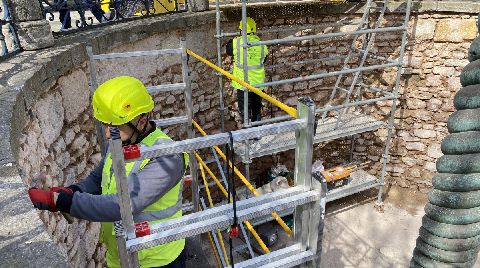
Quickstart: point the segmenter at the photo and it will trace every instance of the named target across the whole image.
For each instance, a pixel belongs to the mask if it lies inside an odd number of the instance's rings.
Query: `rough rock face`
[[[433,189],[429,194],[429,202],[425,208],[425,214],[410,267],[472,267],[475,263],[480,247],[480,230],[479,226],[480,220],[480,187],[479,183],[480,171],[478,164],[480,160],[480,151],[479,142],[480,132],[478,126],[478,113],[480,106],[480,68],[479,61],[470,56],[473,61],[464,68],[461,75],[463,88],[457,93],[454,99],[454,105],[457,111],[451,115],[448,121],[448,129],[450,133],[443,141],[441,148],[444,155],[438,159],[437,164],[438,173],[433,178]],[[469,52],[476,50],[478,45],[474,42]]]
[[[22,168],[22,177],[26,185],[40,187],[49,187],[61,185],[69,185],[85,177],[100,159],[98,151],[97,141],[94,131],[92,116],[90,111],[90,94],[88,90],[85,63],[58,80],[54,87],[42,95],[29,113],[30,117],[29,124],[25,127],[19,154],[19,164]],[[103,267],[104,250],[98,242],[98,236],[100,224],[77,220],[70,226],[60,214],[41,211],[40,216],[57,246],[68,258],[73,267],[86,267],[89,259],[92,263],[89,267]],[[38,173],[43,171],[49,174],[47,178],[35,178]]]

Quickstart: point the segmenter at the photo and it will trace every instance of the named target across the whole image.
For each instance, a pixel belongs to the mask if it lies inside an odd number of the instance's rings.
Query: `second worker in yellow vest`
[[[115,175],[112,170],[112,155],[108,152],[101,162],[83,181],[67,187],[55,187],[45,190],[31,188],[28,192],[32,202],[37,208],[52,211],[59,211],[66,212],[77,218],[102,223],[100,238],[107,248],[106,259],[108,267],[120,267],[120,262],[118,254],[113,222],[121,220],[120,209],[118,203]],[[133,218],[136,223],[146,221],[152,224],[182,216],[182,181],[188,162],[188,153],[164,156],[127,163],[125,168],[128,179],[128,185],[131,201]],[[154,107],[154,102],[142,82],[135,78],[126,76],[112,78],[98,87],[93,96],[94,117],[105,125],[107,129],[113,126],[118,127],[123,145],[140,144],[144,146],[151,146],[172,141],[168,136],[155,126],[154,122],[149,120],[150,114]],[[185,267],[185,239],[175,241],[139,251],[139,260],[142,267],[157,267],[180,268]]]
[[[248,83],[254,86],[261,84],[265,82],[265,76],[264,63],[268,54],[268,49],[266,45],[247,47],[247,66]],[[232,74],[241,79],[244,80],[244,61],[242,44],[243,44],[242,36],[237,36],[226,45],[226,51],[227,55],[233,56],[233,70]],[[252,92],[248,92],[248,109],[250,121],[261,121],[262,98]],[[247,41],[248,43],[260,41],[260,39],[256,34],[257,29],[255,21],[251,18],[247,16],[246,25]],[[239,110],[243,124],[244,112],[244,89],[241,85],[234,81],[232,81],[231,87],[237,90],[237,101]],[[242,21],[240,21],[239,26],[240,31],[242,31]],[[256,87],[263,91],[264,87]]]

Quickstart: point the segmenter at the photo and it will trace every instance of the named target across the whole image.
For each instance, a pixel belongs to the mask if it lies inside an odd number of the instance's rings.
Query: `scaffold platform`
[[[350,176],[350,181],[347,185],[334,189],[327,191],[326,198],[326,203],[331,202],[341,198],[373,188],[381,185],[378,178],[361,169],[353,171]],[[258,217],[251,221],[254,226],[257,226],[274,220],[271,215],[264,215],[266,216]],[[287,210],[277,211],[277,213],[282,217],[294,214],[294,209],[285,209]]]
[[[376,130],[385,125],[385,121],[377,120],[371,116],[359,113],[347,113],[341,117],[341,122],[338,122],[338,117],[326,118],[323,124],[321,119],[317,121],[316,134],[314,138],[314,143],[318,143],[336,139],[370,131]],[[263,137],[259,140],[255,141],[250,141],[249,146],[249,155],[251,159],[285,151],[295,148],[295,132],[289,132],[276,135],[271,135]],[[250,159],[245,159],[245,143],[235,143],[235,151],[242,159],[242,161],[246,161]]]

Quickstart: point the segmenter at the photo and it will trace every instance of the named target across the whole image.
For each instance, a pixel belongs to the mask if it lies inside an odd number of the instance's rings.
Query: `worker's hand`
[[[43,190],[35,188],[30,188],[28,191],[29,197],[35,208],[42,210],[48,210],[52,212],[56,212],[57,210],[54,198],[54,192],[50,190]]]
[[[62,186],[55,186],[57,187],[52,187],[48,189],[51,191],[57,193],[61,193],[63,191],[69,194],[73,194],[73,190],[70,188]]]

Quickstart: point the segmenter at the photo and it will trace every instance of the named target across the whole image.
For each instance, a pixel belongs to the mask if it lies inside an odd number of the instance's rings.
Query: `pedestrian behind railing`
[[[20,50],[17,36],[15,30],[14,24],[11,18],[8,6],[7,0],[0,0],[0,30],[1,28],[0,35],[0,61],[16,53]]]

